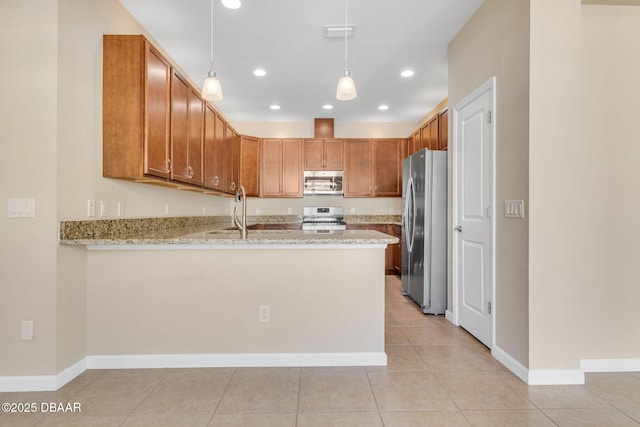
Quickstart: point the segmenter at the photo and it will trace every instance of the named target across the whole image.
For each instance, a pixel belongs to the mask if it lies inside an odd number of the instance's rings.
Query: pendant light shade
[[[211,15],[210,30],[211,28],[210,36],[210,68],[207,79],[204,81],[201,94],[203,98],[209,101],[218,101],[223,99],[223,94],[220,82],[217,78],[214,67],[213,50],[213,38],[214,34],[213,25],[214,21],[213,16],[214,0],[211,0]]]
[[[217,79],[215,71],[213,69],[209,71],[208,78],[204,81],[202,89],[202,97],[209,101],[218,101],[223,99],[223,94],[221,85],[219,80]]]
[[[356,98],[357,94],[355,84],[349,73],[348,66],[348,44],[347,40],[348,30],[348,0],[345,0],[345,32],[344,30],[345,38],[345,58],[344,65],[345,67],[344,76],[340,78],[337,88],[336,97],[339,100],[348,101]]]
[[[357,94],[355,84],[352,78],[348,75],[348,71],[343,77],[341,77],[338,83],[336,97],[339,100],[348,101],[356,98]]]
[[[226,7],[230,9],[237,9],[241,7],[241,1],[239,0],[222,0],[222,4]]]

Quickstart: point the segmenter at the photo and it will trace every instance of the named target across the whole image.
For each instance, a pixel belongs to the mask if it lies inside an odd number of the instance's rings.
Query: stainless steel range
[[[303,210],[302,231],[329,232],[333,232],[342,230],[346,230],[346,223],[344,220],[344,207],[304,207]]]

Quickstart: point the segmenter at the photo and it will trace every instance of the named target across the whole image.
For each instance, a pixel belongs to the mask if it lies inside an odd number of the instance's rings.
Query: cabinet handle
[[[190,166],[188,166],[188,178],[191,179],[192,179],[194,175],[193,170],[194,169]]]
[[[168,168],[167,172],[169,172],[169,174],[172,170],[172,163],[170,159],[167,159]]]
[[[217,186],[219,184],[219,180],[218,176],[215,176],[213,180],[213,185]]]
[[[237,189],[236,188],[236,186],[235,182],[232,182],[230,185],[230,189],[233,190]]]

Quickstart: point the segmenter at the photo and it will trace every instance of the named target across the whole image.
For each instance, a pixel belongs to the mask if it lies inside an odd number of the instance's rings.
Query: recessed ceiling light
[[[406,78],[411,77],[414,75],[414,71],[408,69],[401,72],[401,76]]]
[[[253,72],[254,76],[261,77],[263,77],[267,75],[267,72],[263,69],[255,69]]]
[[[333,105],[328,104],[324,104],[322,108],[326,110],[328,110],[333,109]]]
[[[226,7],[230,9],[237,9],[241,7],[241,1],[239,0],[222,0],[222,4]]]
[[[387,105],[383,105],[385,104],[381,105],[377,108],[382,111],[390,109],[389,108],[389,106]]]
[[[274,104],[269,107],[272,110],[278,110],[282,107],[278,106],[280,105]]]

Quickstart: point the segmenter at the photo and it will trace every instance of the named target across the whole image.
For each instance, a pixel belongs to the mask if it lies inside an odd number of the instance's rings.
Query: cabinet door
[[[328,139],[324,141],[324,169],[333,171],[334,170],[343,170],[344,166],[344,140],[338,139]]]
[[[370,197],[372,194],[372,141],[368,139],[347,139],[345,143],[344,197]]]
[[[264,197],[276,197],[281,194],[282,160],[282,139],[263,139],[261,142],[261,190],[260,195]]]
[[[234,195],[239,185],[239,159],[240,139],[238,134],[234,132],[232,128],[227,124],[225,123],[226,127],[225,134],[226,158],[226,170],[227,192]]]
[[[204,120],[204,101],[196,91],[190,87],[188,121],[189,125],[188,148],[188,171],[189,183],[201,186],[203,183],[203,154]]]
[[[374,166],[373,170],[374,180],[374,196],[385,197],[393,197],[402,195],[402,174],[401,176],[402,148],[401,141],[396,139],[376,139],[374,142]]]
[[[144,111],[144,136],[144,174],[165,178],[169,178],[170,138],[169,128],[170,120],[170,97],[171,67],[169,62],[145,40],[144,101],[145,106]]]
[[[303,153],[302,139],[284,139],[282,143],[282,196],[287,197],[303,197],[302,171]]]
[[[439,150],[439,118],[437,114],[430,122],[430,150]]]
[[[430,123],[428,122],[422,126],[420,130],[421,148],[425,148],[430,149],[431,143],[430,139],[431,135]]]
[[[205,187],[211,189],[221,191],[225,191],[226,187],[225,173],[225,165],[226,159],[224,137],[224,132],[217,132],[217,128],[223,126],[222,121],[218,124],[217,116],[210,105],[206,103],[205,114],[204,148],[205,156],[205,164],[204,169],[205,183]]]
[[[324,170],[324,141],[321,139],[304,139],[304,170]]]
[[[439,141],[438,150],[448,150],[448,109],[439,114]]]
[[[172,74],[171,91],[171,179],[183,182],[189,182],[188,159],[188,135],[189,131],[188,120],[188,113],[189,87],[185,81],[175,72]]]
[[[241,136],[240,145],[240,184],[244,187],[247,196],[259,196],[259,141],[257,138],[245,136]]]
[[[417,130],[412,136],[410,142],[409,148],[408,155],[411,155],[418,151],[422,148],[421,138],[420,134],[420,130]]]

